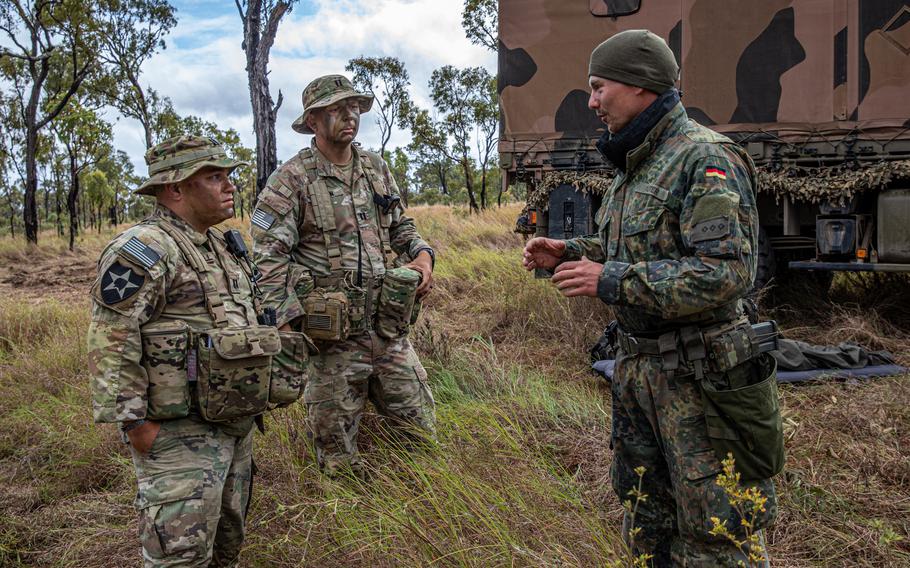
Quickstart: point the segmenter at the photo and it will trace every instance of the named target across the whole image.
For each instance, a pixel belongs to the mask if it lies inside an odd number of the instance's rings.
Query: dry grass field
[[[420,229],[438,251],[437,284],[412,338],[428,369],[437,402],[439,446],[408,455],[394,446],[374,414],[366,417],[362,443],[373,473],[370,483],[327,480],[319,476],[303,432],[303,408],[299,404],[269,415],[266,435],[257,435],[255,457],[259,469],[242,566],[600,566],[626,559],[619,537],[621,508],[609,484],[609,385],[589,372],[587,350],[610,317],[598,301],[566,301],[545,281],[535,280],[519,267],[522,238],[510,232],[518,208],[510,206],[469,217],[461,208],[429,207],[411,209]],[[92,424],[85,359],[89,288],[97,256],[111,234],[85,236],[74,253],[48,234],[37,249],[0,239],[0,566],[122,567],[139,565],[136,519],[132,504],[136,486],[128,453],[112,426]],[[789,463],[778,481],[781,516],[768,536],[774,566],[910,566],[910,380],[906,377],[782,387]],[[796,289],[778,289],[762,300],[763,315],[777,318],[788,337],[826,344],[852,340],[874,349],[887,349],[910,365],[910,285],[905,278],[836,278],[829,302]]]

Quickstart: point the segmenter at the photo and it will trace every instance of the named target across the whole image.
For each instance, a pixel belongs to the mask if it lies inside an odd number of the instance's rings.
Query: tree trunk
[[[60,193],[58,186],[58,190],[55,195],[55,203],[57,235],[62,238],[64,234],[62,218],[62,211]]]
[[[34,95],[28,104],[26,114],[26,180],[23,211],[24,229],[27,242],[37,245],[38,239],[38,223],[36,198],[37,186],[37,128],[35,119],[37,110],[37,95]]]
[[[465,156],[460,162],[462,162],[462,167],[465,177],[466,189],[468,194],[470,210],[475,213],[479,212],[479,208],[475,198],[471,168],[469,161]]]
[[[67,195],[67,206],[70,220],[69,229],[69,250],[73,252],[75,238],[78,232],[79,221],[77,207],[79,196],[79,180],[75,157],[70,154],[70,188]],[[83,219],[83,225],[85,225],[85,207],[82,207]]]
[[[273,103],[269,90],[268,69],[269,52],[274,42],[279,22],[291,4],[286,0],[278,0],[267,17],[267,24],[262,27],[262,0],[248,0],[246,13],[240,12],[244,23],[244,37],[242,47],[246,55],[248,79],[253,116],[253,125],[256,136],[256,197],[265,186],[269,176],[277,167],[277,155],[275,125],[278,110],[283,102],[283,94],[279,91],[277,102]]]

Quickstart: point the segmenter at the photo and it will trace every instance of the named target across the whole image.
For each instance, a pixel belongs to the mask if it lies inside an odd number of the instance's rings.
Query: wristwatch
[[[139,427],[147,422],[147,420],[143,418],[144,419],[138,419],[133,421],[121,423],[120,428],[121,432],[126,433],[130,431]]]

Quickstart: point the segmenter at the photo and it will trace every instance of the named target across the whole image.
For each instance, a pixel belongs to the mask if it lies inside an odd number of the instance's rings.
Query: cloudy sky
[[[285,95],[276,124],[279,160],[284,160],[309,142],[309,137],[294,133],[289,126],[302,111],[301,92],[308,82],[317,76],[330,73],[344,73],[344,67],[351,58],[362,56],[395,56],[403,61],[410,74],[412,95],[422,106],[429,107],[427,83],[433,70],[446,64],[462,67],[483,65],[495,74],[496,62],[494,54],[467,41],[460,24],[463,0],[301,0],[282,21],[270,59],[270,88],[276,101],[279,90]],[[178,24],[166,39],[168,47],[145,64],[143,82],[171,99],[180,115],[194,114],[217,124],[222,128],[235,128],[247,146],[255,147],[244,56],[241,46],[242,24],[233,0],[170,0],[177,9]],[[115,129],[115,145],[129,153],[140,174],[145,172],[143,135],[138,122],[121,118]],[[368,147],[379,147],[379,135],[372,116],[368,113],[364,117],[358,140]],[[389,147],[407,144],[409,137],[406,133],[395,133]]]

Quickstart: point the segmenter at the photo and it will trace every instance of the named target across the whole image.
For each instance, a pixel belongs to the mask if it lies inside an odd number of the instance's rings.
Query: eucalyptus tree
[[[352,82],[356,87],[373,95],[374,99],[373,110],[376,122],[380,130],[380,155],[385,155],[385,148],[390,139],[394,127],[405,128],[408,109],[413,105],[408,90],[410,83],[409,75],[402,61],[394,57],[361,57],[350,60],[345,69],[352,74]]]
[[[4,0],[0,5],[0,27],[7,45],[0,47],[0,76],[12,84],[21,109],[25,143],[25,182],[23,216],[26,239],[33,244],[38,242],[38,223],[36,197],[38,184],[37,155],[39,133],[60,114],[96,66],[97,42],[96,7],[93,2],[76,0]],[[58,78],[52,90],[47,88],[49,78]]]
[[[462,13],[462,26],[468,39],[474,44],[481,45],[494,52],[498,50],[498,0],[466,0]]]
[[[173,7],[165,0],[100,0],[106,9],[99,12],[98,26],[100,33],[99,59],[105,66],[106,72],[102,80],[98,82],[97,87],[123,116],[137,120],[143,126],[146,149],[153,145],[153,126],[157,93],[141,83],[142,66],[158,51],[165,49],[164,38],[177,23]]]

